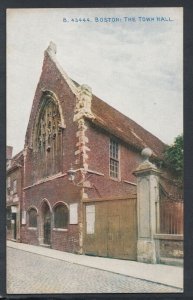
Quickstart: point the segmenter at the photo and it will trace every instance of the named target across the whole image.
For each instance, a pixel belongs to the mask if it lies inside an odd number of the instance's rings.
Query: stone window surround
[[[60,202],[59,202],[54,206],[53,210],[53,214],[54,220],[53,219],[54,223],[53,221],[54,227],[53,225],[53,230],[58,231],[66,231],[68,230],[69,220],[69,208],[64,203]],[[67,220],[65,224],[64,225],[65,227],[56,226],[55,219],[56,209],[59,207],[64,207],[66,211],[65,210],[65,214],[67,214]],[[65,216],[66,218],[66,215]]]

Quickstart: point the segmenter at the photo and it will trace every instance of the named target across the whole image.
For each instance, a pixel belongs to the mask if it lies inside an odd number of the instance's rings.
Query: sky
[[[183,132],[183,8],[120,8],[36,9],[7,9],[7,145],[13,146],[14,155],[23,149],[26,131],[35,92],[38,83],[42,68],[44,53],[51,40],[57,47],[57,60],[69,77],[81,84],[86,84],[90,86],[94,94],[112,106],[132,119],[166,143],[172,144],[175,137]]]

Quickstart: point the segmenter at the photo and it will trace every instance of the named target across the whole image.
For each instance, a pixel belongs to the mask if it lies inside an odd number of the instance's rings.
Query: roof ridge
[[[117,109],[98,97],[92,93],[91,110],[97,121],[103,126],[104,126],[111,132],[112,128],[115,135],[126,141],[128,144],[132,145],[141,150],[145,147],[151,148],[156,157],[162,158],[163,152],[166,145],[163,141],[153,134],[129,117],[125,115]],[[58,62],[56,58],[56,46],[53,42],[49,42],[51,43],[45,51],[45,54],[47,54],[53,62],[74,95],[77,97],[79,96],[78,92],[78,86],[82,86],[74,80],[69,77]]]

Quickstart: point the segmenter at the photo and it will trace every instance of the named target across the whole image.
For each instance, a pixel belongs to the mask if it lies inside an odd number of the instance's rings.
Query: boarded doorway
[[[42,206],[42,213],[43,219],[42,217],[43,223],[43,244],[48,245],[50,245],[51,241],[51,216],[50,209],[47,203],[45,201]]]
[[[136,197],[132,197],[125,199],[113,199],[103,200],[99,199],[94,201],[85,201],[84,206],[84,253],[87,254],[99,256],[119,258],[125,259],[136,260],[137,256],[137,227],[136,204]]]

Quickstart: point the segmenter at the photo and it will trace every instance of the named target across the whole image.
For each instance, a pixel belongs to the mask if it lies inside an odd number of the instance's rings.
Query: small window
[[[114,178],[118,178],[119,176],[119,144],[115,141],[111,139],[110,142],[110,177]]]
[[[54,227],[57,228],[65,228],[63,229],[67,228],[68,224],[69,215],[68,208],[64,205],[62,204],[58,204],[60,205],[57,205],[54,211]]]
[[[17,180],[14,180],[13,183],[13,193],[16,193],[17,191]]]
[[[29,227],[33,227],[36,228],[37,226],[37,213],[36,209],[32,208],[31,208],[28,213],[29,217]]]

